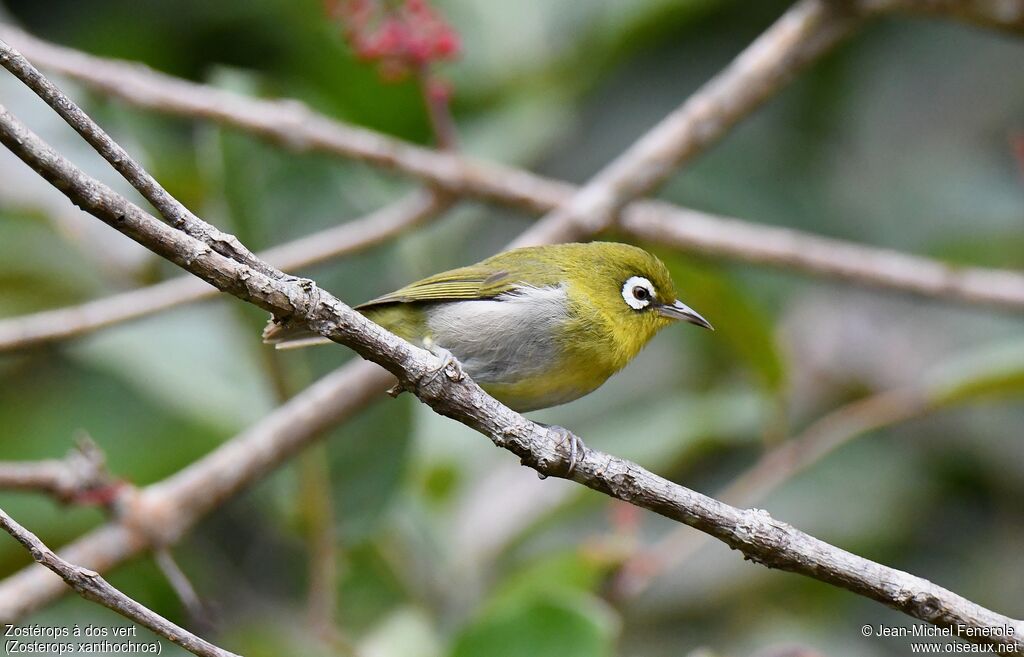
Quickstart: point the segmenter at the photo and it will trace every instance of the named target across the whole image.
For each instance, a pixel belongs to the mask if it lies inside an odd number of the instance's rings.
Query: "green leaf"
[[[565,595],[545,596],[495,608],[475,621],[456,638],[451,657],[595,657],[604,657],[612,654],[614,637],[617,632],[618,620],[604,604],[591,595]]]

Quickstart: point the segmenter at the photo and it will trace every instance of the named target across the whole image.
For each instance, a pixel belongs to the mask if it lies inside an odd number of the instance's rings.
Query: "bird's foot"
[[[582,439],[567,429],[558,425],[550,425],[538,423],[552,431],[558,434],[561,438],[558,443],[561,446],[565,445],[568,451],[568,467],[565,474],[565,478],[571,478],[576,469],[576,465],[585,458],[587,447]],[[547,478],[542,472],[537,475],[542,479]]]
[[[425,341],[424,347],[431,353],[441,360],[440,366],[426,373],[418,382],[417,387],[430,382],[444,372],[452,381],[460,381],[465,379],[466,375],[462,365],[450,351],[439,346],[430,341]],[[408,389],[401,382],[397,382],[386,393],[395,398]]]
[[[461,381],[467,377],[461,364],[453,354],[448,350],[430,341],[425,341],[425,346],[428,351],[440,359],[441,363],[439,367],[425,375],[420,383],[431,382],[438,376],[443,373],[450,379],[454,381]]]

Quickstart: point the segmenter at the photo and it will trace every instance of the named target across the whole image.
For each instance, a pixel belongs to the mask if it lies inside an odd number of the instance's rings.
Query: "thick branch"
[[[954,405],[977,401],[1004,391],[1006,382],[1019,379],[1023,370],[1001,364],[993,368],[957,368],[961,375],[955,378],[945,376],[925,377],[912,386],[885,391],[842,405],[812,423],[799,434],[766,451],[761,458],[716,494],[716,498],[730,504],[744,507],[756,504],[772,491],[857,437]],[[707,537],[681,528],[673,531],[649,547],[641,548],[620,568],[615,587],[618,596],[636,596],[652,584],[667,570],[677,568],[697,551]]]
[[[203,118],[250,132],[295,150],[312,150],[357,159],[411,175],[456,195],[476,196],[531,211],[548,212],[569,201],[578,188],[568,184],[514,169],[420,147],[318,115],[296,101],[257,100],[174,78],[137,65],[103,59],[44,42],[6,25],[0,28],[0,38],[14,42],[38,65],[69,76],[93,88],[143,108],[195,118]],[[1017,272],[954,266],[936,260],[817,236],[792,229],[780,229],[680,208],[661,202],[633,201],[621,209],[621,228],[636,238],[660,240],[704,254],[778,266],[856,283],[1017,310],[1024,309],[1024,275]],[[1024,0],[1011,0],[1023,8]]]
[[[513,452],[528,466],[547,476],[560,476],[568,470],[562,435],[522,417],[487,395],[470,379],[436,375],[440,360],[383,330],[310,282],[272,278],[212,251],[208,246],[161,223],[70,164],[4,110],[0,109],[0,141],[82,208],[157,253],[228,293],[307,326],[385,367],[434,410],[488,435],[496,445]],[[1024,622],[1002,616],[918,577],[870,561],[824,543],[770,517],[765,511],[737,509],[664,479],[628,461],[588,449],[577,464],[572,478],[581,484],[702,530],[764,565],[800,573],[888,604],[910,615],[941,626],[968,626],[991,631],[1014,629],[1012,636],[975,637],[982,641],[1024,647]],[[188,483],[197,471],[188,468],[170,479],[149,489],[138,500],[128,518],[144,527],[150,541],[172,541],[180,535],[182,524],[174,522],[175,506],[167,506],[168,499],[192,509],[209,510],[211,494]]]
[[[915,389],[900,389],[877,394],[843,406],[819,419],[800,434],[783,442],[766,453],[754,464],[716,494],[716,498],[733,505],[745,507],[757,504],[770,492],[851,440],[868,432],[922,415],[936,408],[938,402],[923,391]],[[705,543],[703,535],[677,529],[651,546],[641,549],[620,567],[615,586],[617,596],[630,597],[639,595],[667,571],[678,567],[693,555]]]
[[[170,309],[185,304],[212,298],[218,295],[218,290],[189,274],[167,281],[78,305],[0,320],[0,352],[29,348],[81,336],[106,327]],[[281,270],[292,271],[314,265],[338,256],[356,252],[378,244],[441,213],[450,203],[437,193],[423,191],[414,193],[362,218],[339,225],[264,251],[259,256]]]
[[[109,584],[97,572],[74,565],[58,556],[37,537],[12,519],[4,510],[0,509],[0,526],[29,550],[36,561],[58,575],[82,597],[96,602],[144,626],[194,654],[203,657],[240,657],[235,654],[222,649],[176,625],[137,602]]]

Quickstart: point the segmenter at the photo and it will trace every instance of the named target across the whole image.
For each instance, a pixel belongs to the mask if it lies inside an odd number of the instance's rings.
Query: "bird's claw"
[[[432,343],[427,343],[427,348],[430,352],[441,360],[440,366],[427,374],[423,377],[424,382],[431,383],[439,374],[444,373],[453,381],[462,381],[466,376],[461,364],[453,354],[449,350]]]
[[[558,443],[561,446],[567,443],[568,455],[568,466],[564,476],[567,478],[571,478],[575,471],[577,464],[585,458],[587,448],[583,440],[578,436],[563,427],[556,425],[542,425],[550,430],[558,434],[561,438]],[[539,473],[539,477],[542,479],[546,478],[546,475]]]
[[[415,385],[418,390],[423,384],[432,383],[440,373],[445,373],[452,381],[461,381],[467,377],[461,364],[451,352],[429,341],[425,341],[425,348],[441,360],[440,366],[425,373]],[[408,389],[400,380],[387,390],[387,394],[392,397],[397,397]]]

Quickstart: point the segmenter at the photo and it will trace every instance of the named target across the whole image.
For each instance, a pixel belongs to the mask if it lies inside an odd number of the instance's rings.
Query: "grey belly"
[[[478,300],[441,303],[427,310],[427,326],[436,344],[452,352],[472,378],[479,383],[513,383],[524,378],[542,373],[558,366],[559,347],[556,339],[557,331],[567,318],[565,294],[561,288],[528,288],[515,294],[505,295],[495,300]]]

